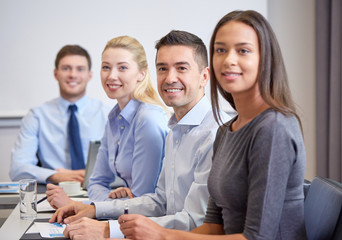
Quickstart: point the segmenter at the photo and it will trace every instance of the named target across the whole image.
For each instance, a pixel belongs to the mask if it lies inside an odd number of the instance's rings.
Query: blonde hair
[[[108,41],[102,53],[102,54],[109,48],[122,48],[127,50],[132,53],[140,71],[145,71],[145,76],[143,80],[137,83],[137,85],[132,94],[132,98],[145,103],[156,105],[161,107],[169,114],[167,109],[160,99],[152,84],[151,76],[148,69],[148,65],[145,51],[143,47],[136,39],[129,36],[119,36]]]

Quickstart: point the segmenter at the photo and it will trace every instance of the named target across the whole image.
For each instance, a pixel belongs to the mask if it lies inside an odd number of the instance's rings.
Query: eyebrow
[[[79,68],[80,67],[84,67],[85,68],[89,66],[85,65],[75,65],[67,64],[63,64],[58,67],[75,67]]]
[[[235,46],[238,46],[251,45],[253,46],[253,44],[248,42],[243,42],[235,44]],[[214,45],[216,45],[225,46],[226,44],[222,42],[215,42]]]
[[[185,65],[192,66],[188,63],[190,62],[184,61],[179,61],[181,62],[177,62],[174,64],[172,64],[176,66],[181,65]],[[157,64],[156,62],[156,66],[165,66],[169,64],[167,64],[162,62],[158,62]]]
[[[124,64],[128,64],[129,66],[129,63],[127,62],[118,62],[117,65]],[[102,61],[102,64],[110,64],[110,62],[104,61]]]

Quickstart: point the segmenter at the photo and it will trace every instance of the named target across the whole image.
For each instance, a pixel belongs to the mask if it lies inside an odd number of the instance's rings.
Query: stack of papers
[[[19,193],[19,183],[17,182],[0,182],[0,193]]]

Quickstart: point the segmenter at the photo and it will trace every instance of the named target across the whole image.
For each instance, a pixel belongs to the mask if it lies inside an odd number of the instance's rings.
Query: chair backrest
[[[339,183],[329,179],[320,177],[315,177],[311,184],[306,197],[305,200],[304,212],[305,216],[305,224],[307,235],[308,240],[327,240],[338,239],[334,238],[335,230],[338,224],[342,206],[342,185]],[[336,229],[336,234],[338,232]]]
[[[306,197],[308,192],[311,185],[311,182],[309,180],[305,179],[303,184],[304,196],[304,200]]]

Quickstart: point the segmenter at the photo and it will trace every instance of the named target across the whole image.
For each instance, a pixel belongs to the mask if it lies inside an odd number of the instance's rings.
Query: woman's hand
[[[134,196],[129,188],[125,187],[120,187],[111,192],[110,193],[108,197],[114,199],[120,198],[124,198],[128,196],[129,199],[134,198]]]

